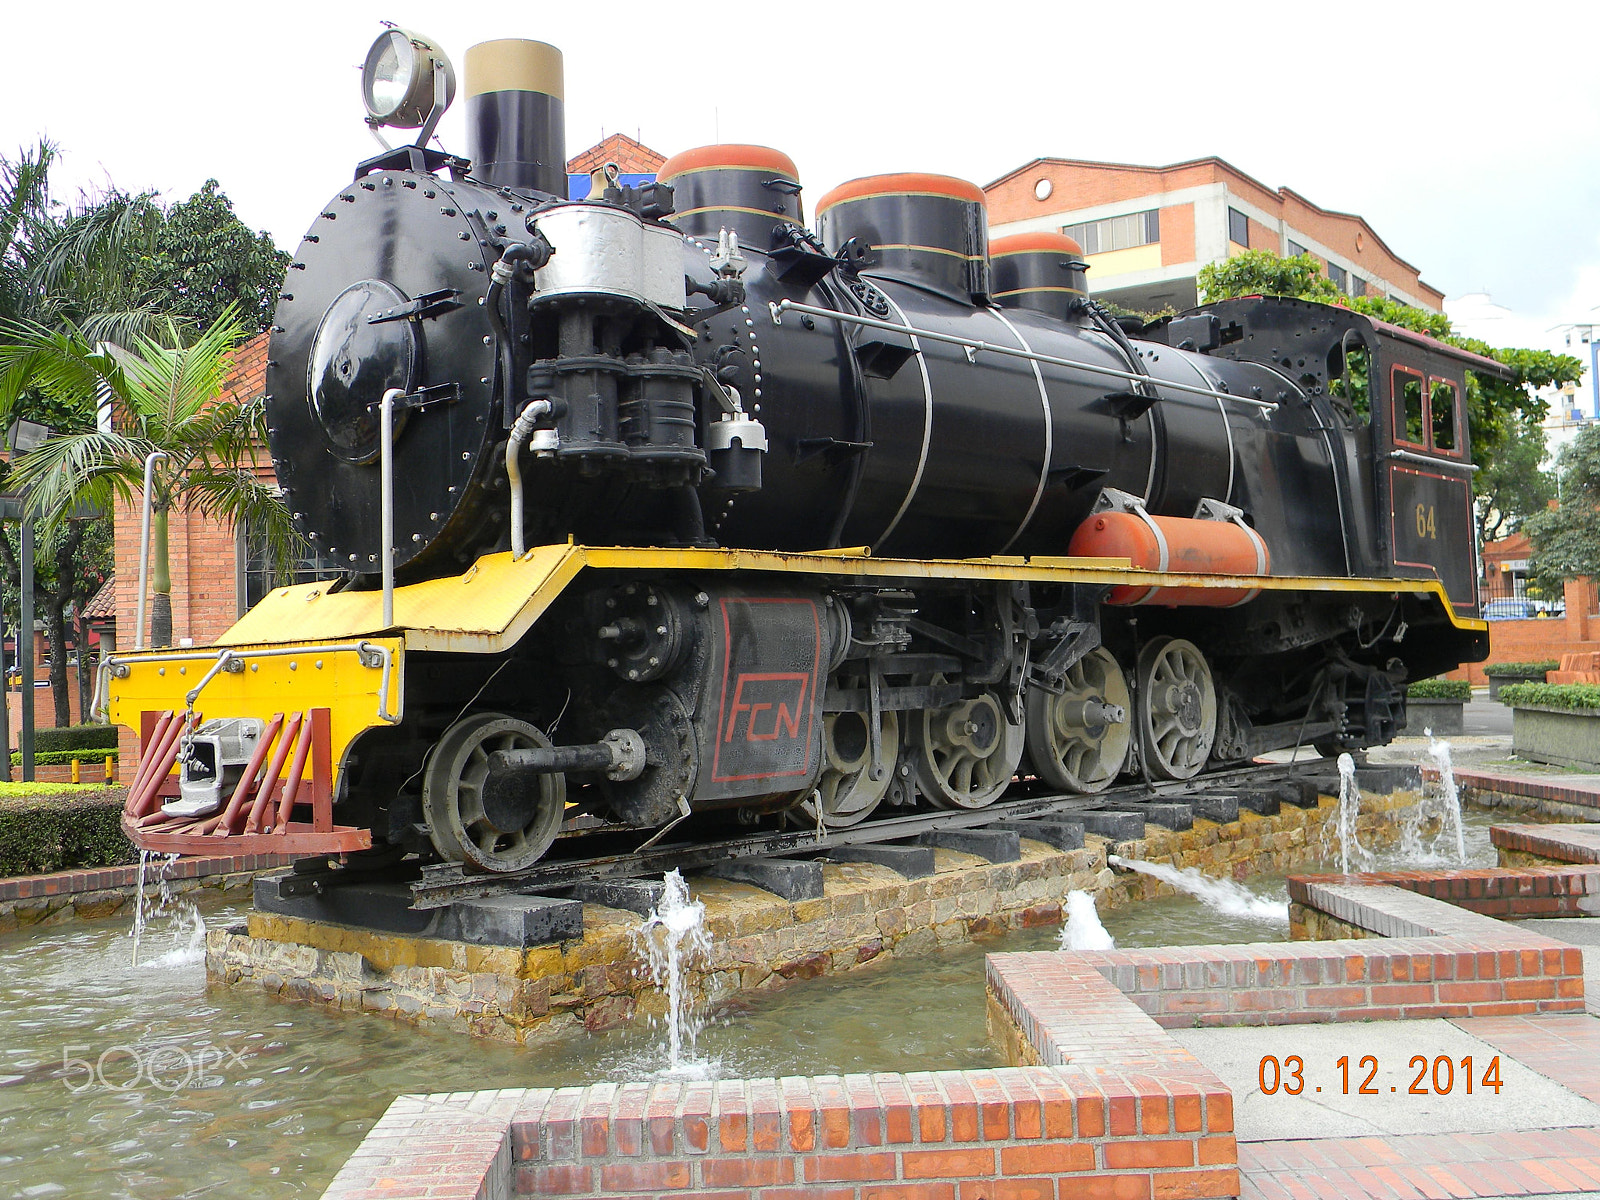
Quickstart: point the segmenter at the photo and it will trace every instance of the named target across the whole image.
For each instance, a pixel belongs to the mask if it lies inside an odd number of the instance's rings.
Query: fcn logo
[[[722,741],[772,742],[781,738],[795,739],[801,736],[801,723],[809,677],[806,673],[743,673],[738,675]]]

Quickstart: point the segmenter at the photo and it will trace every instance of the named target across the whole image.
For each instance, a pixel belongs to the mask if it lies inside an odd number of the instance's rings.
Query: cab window
[[[1402,368],[1395,368],[1393,376],[1395,440],[1425,447],[1426,426],[1424,420],[1424,381],[1422,376]]]
[[[1448,380],[1434,379],[1430,381],[1429,407],[1430,411],[1432,445],[1436,450],[1453,452],[1457,450],[1457,403],[1458,397],[1456,384]]]

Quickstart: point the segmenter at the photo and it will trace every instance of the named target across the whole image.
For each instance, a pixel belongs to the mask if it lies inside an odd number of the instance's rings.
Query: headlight
[[[375,124],[403,128],[419,128],[426,123],[437,102],[436,76],[442,73],[444,88],[442,107],[448,107],[454,96],[456,80],[450,60],[426,36],[399,28],[389,28],[373,43],[366,57],[362,73],[363,100],[370,118]]]

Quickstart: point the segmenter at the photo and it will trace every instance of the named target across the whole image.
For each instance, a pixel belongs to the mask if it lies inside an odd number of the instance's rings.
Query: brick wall
[[[1569,581],[1566,616],[1517,620],[1498,620],[1489,622],[1490,653],[1484,664],[1469,664],[1448,674],[1452,678],[1467,678],[1476,686],[1487,685],[1484,665],[1500,662],[1558,661],[1566,654],[1600,652],[1600,617],[1595,614],[1592,596],[1593,580]]]
[[[1232,1097],[1224,1085],[1077,955],[1004,955],[991,958],[990,984],[999,1021],[1032,1036],[1034,1065],[988,1071],[887,1073],[702,1082],[645,1082],[398,1099],[324,1194],[331,1200],[364,1200],[397,1195],[464,1198],[524,1194],[577,1196],[682,1194],[756,1200],[933,1200],[1073,1197],[1146,1200],[1238,1195]],[[1037,959],[1060,960],[1043,982]]]
[[[1584,1008],[1582,951],[1424,894],[1452,894],[1458,877],[1470,894],[1485,872],[1446,872],[1441,883],[1408,888],[1346,876],[1291,879],[1296,906],[1336,926],[1382,939],[1187,947],[1095,953],[1051,952],[989,955],[987,973],[991,1026],[1018,1067],[1000,1070],[689,1082],[647,1082],[399,1098],[326,1191],[327,1200],[370,1200],[397,1195],[473,1198],[525,1194],[584,1196],[675,1193],[744,1198],[832,1197],[838,1200],[942,1200],[1044,1197],[1171,1198],[1238,1195],[1240,1184],[1231,1092],[1165,1030],[1174,1027],[1577,1012]],[[1499,889],[1510,895],[1530,873],[1509,871]]]
[[[1195,206],[1191,202],[1162,209],[1160,217],[1160,244],[1162,266],[1179,265],[1196,261]]]

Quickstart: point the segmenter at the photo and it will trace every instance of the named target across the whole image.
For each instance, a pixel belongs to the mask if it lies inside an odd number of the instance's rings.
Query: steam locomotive
[[[985,807],[1021,777],[1061,791],[1096,792],[1121,776],[1178,781],[1285,746],[1356,749],[1388,742],[1404,718],[1404,683],[1487,655],[1474,580],[1465,371],[1502,372],[1498,364],[1336,307],[1262,297],[1228,301],[1131,329],[1089,298],[1081,249],[1059,233],[988,239],[982,190],[944,175],[888,174],[848,182],[821,197],[808,227],[794,163],[766,146],[714,145],[679,153],[639,187],[608,171],[587,199],[567,200],[559,51],[535,42],[487,42],[466,55],[469,159],[426,147],[455,86],[454,68],[427,38],[393,28],[377,41],[363,71],[370,124],[423,130],[362,164],[314,220],[289,269],[272,331],[266,405],[270,456],[297,529],[346,576],[273,591],[213,647],[118,656],[107,665],[110,712],[145,739],[123,824],[142,847],[172,851],[411,852],[497,873],[529,867],[562,831],[597,825],[663,831],[695,812],[846,827],[887,806]]]

